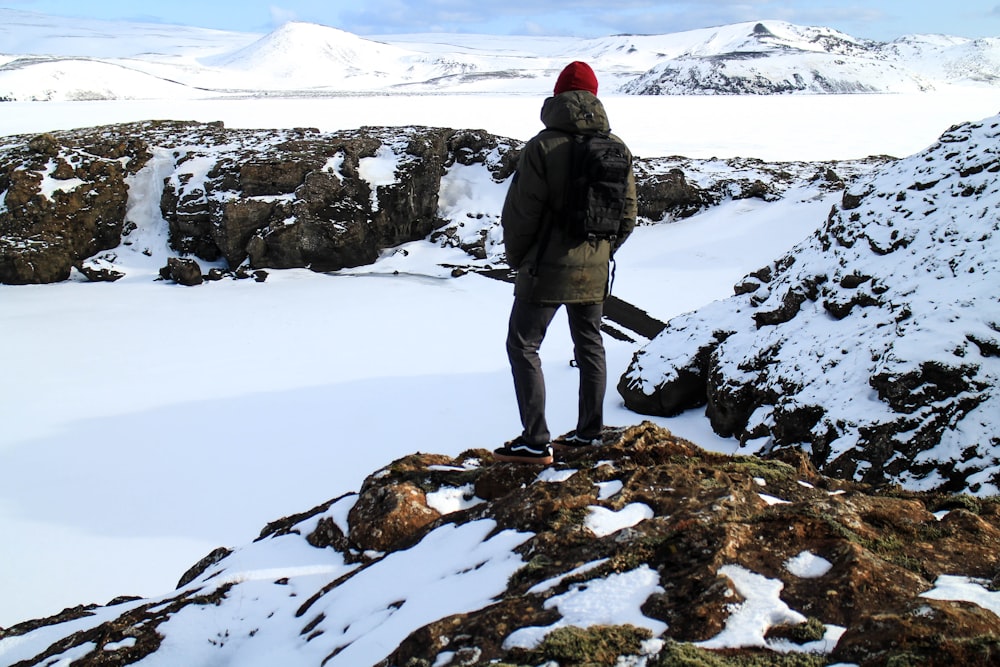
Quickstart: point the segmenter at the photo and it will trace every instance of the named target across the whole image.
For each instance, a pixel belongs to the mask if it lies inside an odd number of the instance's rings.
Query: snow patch
[[[765,634],[769,628],[776,625],[804,623],[807,619],[801,614],[790,609],[779,597],[784,584],[779,580],[769,579],[737,565],[727,565],[719,568],[719,574],[729,578],[740,595],[744,597],[746,601],[731,607],[731,613],[723,630],[713,638],[696,644],[702,648],[715,649],[750,647],[768,647],[768,642],[765,638]]]
[[[786,569],[792,574],[801,578],[818,578],[827,574],[832,567],[832,563],[824,558],[816,555],[808,551],[804,551],[796,556],[788,560],[785,565]]]
[[[946,601],[966,601],[977,605],[1000,616],[1000,592],[990,590],[985,587],[986,581],[962,576],[948,575],[941,575],[935,582],[935,587],[931,590],[920,594],[920,597]]]
[[[632,503],[617,511],[599,506],[589,506],[589,513],[585,520],[584,525],[598,537],[603,537],[635,525],[647,519],[655,517],[653,510],[647,505],[642,503]]]
[[[461,487],[441,487],[436,491],[426,494],[427,506],[443,515],[470,508],[486,502],[475,496],[475,489],[473,484],[468,484]]]
[[[612,574],[605,578],[592,580],[579,584],[573,584],[567,592],[546,600],[544,607],[548,609],[556,608],[562,616],[555,624],[543,627],[527,627],[516,630],[503,641],[503,649],[508,650],[517,647],[529,649],[537,647],[547,634],[558,628],[570,626],[586,628],[596,625],[616,625],[629,624],[648,629],[657,637],[667,629],[666,623],[644,616],[640,608],[650,595],[663,592],[657,572],[646,564],[629,572]]]
[[[371,189],[371,206],[373,212],[377,212],[379,208],[377,193],[379,187],[388,186],[397,183],[396,172],[399,161],[397,156],[390,146],[381,145],[374,157],[363,158],[359,160],[359,176],[368,183]]]

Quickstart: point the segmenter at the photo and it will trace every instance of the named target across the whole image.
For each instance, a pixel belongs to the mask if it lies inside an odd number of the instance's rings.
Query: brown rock
[[[387,551],[403,548],[413,543],[420,535],[422,530],[441,515],[427,506],[426,495],[422,490],[409,482],[384,486],[374,485],[363,491],[349,514],[350,540],[360,550]]]

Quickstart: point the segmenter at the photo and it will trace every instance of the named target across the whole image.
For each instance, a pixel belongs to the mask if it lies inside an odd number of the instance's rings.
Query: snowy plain
[[[470,447],[494,447],[518,432],[503,341],[511,295],[509,286],[473,275],[451,279],[438,266],[456,257],[421,241],[367,269],[331,274],[274,270],[265,284],[223,281],[191,289],[153,281],[166,253],[165,238],[153,258],[136,257],[127,278],[113,284],[68,283],[40,286],[0,286],[0,363],[7,378],[0,393],[0,626],[127,594],[153,596],[170,591],[184,570],[217,546],[246,544],[270,521],[359,488],[365,476],[398,457],[417,451],[456,454]],[[606,102],[616,131],[643,157],[679,154],[694,157],[750,156],[771,160],[844,159],[877,154],[908,155],[927,147],[949,126],[1000,111],[1000,95],[983,89],[958,89],[920,95],[679,98],[608,97]],[[524,95],[377,96],[284,99],[14,103],[0,104],[0,136],[144,119],[222,120],[230,127],[316,127],[325,132],[367,125],[425,125],[478,128],[524,140],[537,131],[540,98]],[[733,283],[787,250],[821,224],[835,199],[799,201],[792,197],[777,203],[734,201],[679,223],[641,228],[620,254],[615,293],[664,320],[731,294]],[[576,380],[568,334],[558,319],[543,349],[550,394],[549,419],[556,433],[573,427]],[[736,443],[716,437],[698,411],[657,422],[708,448],[731,452]],[[608,339],[609,377],[614,383],[638,346]],[[608,393],[606,423],[624,426],[644,419],[625,410],[612,386]],[[495,188],[481,197],[502,197]]]

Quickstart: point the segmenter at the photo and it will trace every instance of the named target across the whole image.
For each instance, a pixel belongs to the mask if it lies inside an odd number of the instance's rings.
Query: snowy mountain
[[[898,92],[935,90],[952,85],[995,86],[1000,78],[1000,39],[971,40],[944,36],[906,36],[887,44],[860,40],[831,29],[799,26],[779,21],[751,22],[664,35],[619,35],[593,39],[434,34],[361,37],[331,27],[292,22],[265,36],[125,22],[74,21],[0,8],[0,98],[12,100],[157,99],[263,93],[330,94],[357,92],[520,92],[537,94],[550,90],[552,77],[568,60],[585,59],[597,70],[605,91],[632,94],[728,94]]]
[[[722,28],[703,44],[706,48],[692,48],[663,62],[623,86],[623,92],[635,94],[764,94],[797,92],[820,93],[896,93],[932,90],[947,83],[996,82],[1000,72],[1000,40],[970,40],[939,36],[906,36],[887,44],[859,40],[834,30],[770,21],[753,24],[740,24]]]
[[[306,88],[347,86],[376,89],[414,79],[426,80],[472,70],[473,64],[459,62],[448,57],[409,51],[400,47],[368,40],[337,29],[308,23],[290,22],[248,46],[230,53],[201,60],[207,66],[245,74],[244,86],[251,87],[253,80],[293,81],[295,86]]]

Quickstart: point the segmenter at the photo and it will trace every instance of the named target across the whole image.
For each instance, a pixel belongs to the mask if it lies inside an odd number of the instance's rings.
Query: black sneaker
[[[520,436],[494,451],[494,457],[497,461],[504,462],[531,463],[547,465],[553,463],[554,459],[551,445],[534,445],[524,442]]]
[[[582,447],[603,445],[603,441],[601,437],[591,438],[580,437],[574,430],[556,438],[552,443],[552,447],[558,451],[564,451],[577,449]]]

